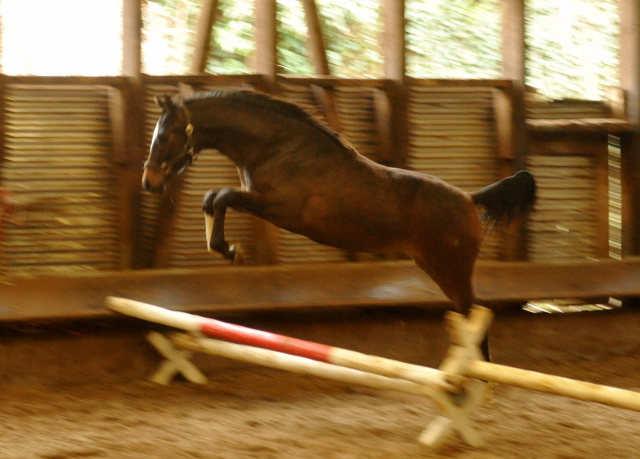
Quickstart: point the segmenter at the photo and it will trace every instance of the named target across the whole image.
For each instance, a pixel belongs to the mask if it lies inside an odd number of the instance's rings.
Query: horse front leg
[[[235,262],[237,261],[238,254],[235,246],[230,246],[225,238],[224,229],[224,225],[227,208],[230,207],[239,210],[244,210],[255,215],[258,210],[264,207],[263,197],[255,192],[238,191],[232,188],[226,188],[219,191],[210,190],[205,194],[202,207],[205,214],[209,216],[213,216],[213,226],[210,232],[210,238],[208,242],[208,248],[218,252],[226,258]]]
[[[206,216],[213,217],[213,229],[207,228],[208,236],[208,248],[218,252],[227,259],[234,260],[236,255],[235,247],[231,246],[225,239],[224,230],[224,225],[227,209],[229,205],[229,196],[236,191],[230,188],[226,188],[219,191],[209,190],[205,195],[203,201],[202,208]]]

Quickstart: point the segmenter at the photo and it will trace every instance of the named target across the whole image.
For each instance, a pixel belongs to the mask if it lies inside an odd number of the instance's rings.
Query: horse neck
[[[242,104],[230,104],[213,100],[208,104],[198,104],[190,108],[198,150],[209,148],[216,149],[229,158],[238,166],[246,166],[260,161],[261,157],[266,154],[265,145],[273,145],[279,132],[277,121],[274,121],[273,117],[263,116],[262,110],[256,110]]]

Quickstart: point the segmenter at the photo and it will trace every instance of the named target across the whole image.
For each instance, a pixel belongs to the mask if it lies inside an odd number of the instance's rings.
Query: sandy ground
[[[472,416],[486,443],[482,448],[470,448],[454,435],[435,453],[416,440],[437,413],[431,401],[411,396],[358,387],[201,356],[197,362],[211,379],[204,387],[177,380],[167,387],[148,383],[143,379],[160,361],[143,340],[144,330],[134,328],[115,332],[112,325],[103,330],[67,329],[53,333],[34,330],[6,335],[0,348],[0,389],[0,459],[133,458],[359,458],[458,458],[463,459],[528,458],[640,458],[640,413],[502,386],[497,386],[494,404],[482,406]],[[516,314],[499,317],[492,331],[492,351],[497,362],[640,391],[640,362],[639,311],[620,314],[596,313],[557,317]],[[430,364],[440,359],[447,345],[438,316],[417,314],[375,313],[309,322],[308,317],[281,317],[251,324],[274,331],[413,362]]]

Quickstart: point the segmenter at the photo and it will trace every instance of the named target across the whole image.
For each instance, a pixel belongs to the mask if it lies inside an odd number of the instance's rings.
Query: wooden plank
[[[250,86],[259,85],[263,83],[263,76],[259,74],[223,75],[214,74],[196,75],[148,75],[144,74],[143,79],[145,85],[177,85],[181,83],[193,86],[204,85],[223,85],[246,84]]]
[[[42,85],[67,87],[70,85],[88,86],[99,85],[105,85],[119,87],[125,85],[127,78],[123,76],[47,76],[25,75],[3,75],[7,84],[18,85]]]
[[[584,119],[527,119],[527,127],[532,131],[539,133],[555,133],[578,132],[610,134],[618,134],[632,132],[635,128],[631,122],[622,119],[604,118],[588,118]]]
[[[206,65],[209,52],[212,30],[215,20],[218,7],[218,0],[204,0],[202,6],[196,32],[193,56],[190,69],[192,74],[199,74],[205,72]]]
[[[373,263],[347,263],[316,265],[291,265],[271,267],[235,267],[92,273],[60,276],[48,275],[6,278],[0,285],[0,321],[17,321],[110,316],[104,305],[104,298],[112,294],[182,311],[216,313],[237,311],[370,306],[399,306],[448,307],[449,302],[432,280],[410,262],[377,262]],[[640,297],[640,257],[622,260],[607,260],[576,263],[542,263],[506,262],[480,263],[477,270],[477,292],[481,302],[491,304],[515,303],[554,298],[578,298],[586,300],[611,296],[617,298]]]
[[[446,87],[458,88],[465,87],[487,87],[501,89],[510,89],[514,83],[509,79],[430,79],[407,77],[407,85],[414,86],[429,88]]]
[[[344,86],[373,87],[382,88],[389,87],[392,83],[390,79],[356,78],[349,78],[333,76],[301,76],[277,74],[277,80],[282,83],[294,85],[307,86],[311,85],[332,88],[339,85]]]

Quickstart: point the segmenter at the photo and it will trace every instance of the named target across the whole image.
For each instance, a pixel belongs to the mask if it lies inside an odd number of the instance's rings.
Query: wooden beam
[[[503,65],[502,78],[513,80],[511,88],[505,91],[504,97],[508,100],[512,117],[510,125],[512,144],[508,155],[500,158],[502,174],[507,176],[526,168],[527,146],[527,134],[525,102],[525,34],[524,0],[501,0],[502,14],[502,45]],[[514,225],[504,239],[502,259],[507,260],[527,260],[527,247],[526,222],[522,221]]]
[[[198,269],[146,270],[90,273],[63,276],[45,275],[30,277],[17,276],[6,278],[0,285],[0,321],[16,321],[73,318],[105,317],[111,314],[104,306],[105,296],[121,296],[182,311],[218,313],[238,311],[376,306],[413,306],[437,308],[450,307],[450,303],[432,280],[410,262],[376,262],[351,264],[291,265],[263,267],[229,267]],[[530,300],[573,298],[588,300],[610,297],[623,298],[640,297],[640,257],[620,261],[610,260],[570,263],[486,262],[477,266],[476,281],[479,303],[490,304],[521,303]]]
[[[513,84],[512,79],[430,79],[407,77],[406,79],[407,85],[413,86],[432,87],[489,87],[499,89],[507,90],[511,88]]]
[[[278,65],[277,56],[277,31],[276,0],[256,0],[256,71],[263,76],[265,88],[266,92],[276,93],[276,78]]]
[[[278,93],[277,78],[278,61],[277,56],[277,29],[276,0],[256,0],[256,71],[263,76],[263,83],[260,89],[273,94]],[[255,263],[263,265],[271,265],[277,262],[278,245],[280,230],[273,225],[261,219],[254,218],[254,229],[256,240]]]
[[[331,74],[328,62],[322,30],[322,26],[320,20],[315,0],[301,0],[303,5],[308,33],[307,45],[310,52],[312,62],[316,75],[329,75]]]
[[[331,74],[330,70],[325,47],[321,24],[315,0],[301,0],[303,5],[308,32],[308,38],[307,43],[316,75],[321,76],[327,76]],[[332,88],[327,88],[317,85],[312,85],[312,92],[316,103],[320,106],[328,125],[337,131],[341,130],[340,122],[336,106],[335,97]]]
[[[140,76],[142,69],[142,58],[141,49],[142,37],[141,33],[142,27],[141,0],[123,0],[123,73],[128,76]]]
[[[385,159],[393,166],[402,167],[406,165],[408,150],[408,130],[407,101],[408,94],[406,72],[405,25],[405,5],[403,0],[382,0],[383,38],[384,76],[392,81],[392,85],[387,93],[390,100],[391,111],[381,112],[377,115],[381,122],[391,125],[392,143],[394,147],[393,156]]]
[[[125,144],[117,147],[123,149],[120,154],[120,164],[118,174],[118,196],[119,212],[121,216],[120,229],[121,243],[124,253],[121,259],[121,265],[131,268],[141,267],[140,209],[141,195],[141,171],[139,166],[145,157],[144,146],[144,88],[142,80],[142,55],[141,51],[142,29],[141,0],[123,0],[123,73],[127,78],[127,84],[120,94],[116,104],[112,99],[112,113],[115,117],[112,121],[120,126],[115,129],[124,128],[123,136]]]
[[[203,0],[200,16],[198,22],[196,33],[193,57],[190,70],[192,74],[200,74],[205,72],[209,52],[213,25],[215,21],[218,8],[218,0]]]
[[[621,135],[621,171],[622,193],[622,250],[623,256],[640,254],[640,126],[640,78],[640,0],[619,0],[620,12],[621,42],[620,47],[621,87],[626,91],[627,99],[628,119],[636,126],[632,133]]]
[[[637,127],[627,120],[610,118],[589,118],[587,119],[527,119],[526,122],[529,131],[537,133],[568,133],[570,132],[592,134],[621,134],[633,132]]]
[[[328,88],[332,88],[338,85],[343,86],[350,86],[378,88],[384,88],[391,87],[393,83],[390,79],[382,78],[383,79],[367,78],[349,78],[334,76],[303,76],[278,74],[277,77],[278,81],[288,84],[305,86],[312,85]]]

